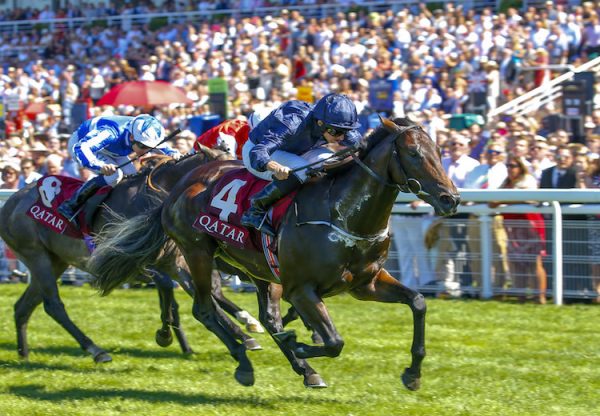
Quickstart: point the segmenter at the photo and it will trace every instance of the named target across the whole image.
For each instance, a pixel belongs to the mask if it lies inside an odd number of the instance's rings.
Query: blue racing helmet
[[[130,129],[134,142],[138,142],[147,147],[156,147],[161,143],[165,136],[165,130],[161,123],[154,117],[147,114],[143,114],[138,116],[132,121]]]
[[[347,130],[351,130],[360,127],[356,108],[353,102],[345,95],[334,93],[330,93],[321,98],[315,105],[312,111],[315,118],[322,121],[325,125]]]

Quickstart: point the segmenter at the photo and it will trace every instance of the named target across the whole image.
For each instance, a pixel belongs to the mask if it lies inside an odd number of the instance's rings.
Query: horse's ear
[[[400,127],[395,123],[391,120],[387,118],[382,118],[380,114],[379,116],[382,123],[388,131],[393,132],[399,131],[400,129]]]

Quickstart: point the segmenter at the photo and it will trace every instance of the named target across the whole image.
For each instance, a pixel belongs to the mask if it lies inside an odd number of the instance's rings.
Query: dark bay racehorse
[[[60,298],[56,281],[70,264],[85,271],[89,253],[85,241],[55,233],[26,215],[27,210],[38,198],[38,191],[35,185],[31,185],[10,196],[0,211],[0,236],[27,267],[31,274],[31,283],[15,305],[14,312],[17,334],[17,345],[19,356],[28,358],[27,324],[35,308],[42,302],[46,312],[76,339],[82,349],[90,353],[96,362],[111,361],[110,355],[94,343],[71,321]],[[126,217],[130,217],[154,206],[167,195],[166,191],[188,172],[210,160],[223,157],[223,153],[205,150],[176,163],[167,157],[159,157],[154,169],[146,169],[136,175],[125,179],[115,187],[96,212],[92,222],[94,232],[98,232],[114,213]],[[172,328],[183,351],[187,353],[192,352],[180,327],[177,303],[174,299],[172,281],[163,273],[152,274],[159,292],[162,326],[156,333],[156,340],[159,345],[166,346],[172,342]],[[161,270],[177,279],[188,292],[193,291],[187,272],[173,264]],[[242,310],[224,297],[220,289],[214,293],[217,302],[234,312]],[[233,328],[239,338],[253,348],[254,340],[242,332]]]
[[[399,191],[410,191],[433,206],[438,215],[449,215],[455,213],[460,200],[457,190],[441,166],[439,149],[421,127],[406,119],[383,120],[383,124],[364,140],[363,147],[353,162],[335,176],[305,185],[294,198],[296,206],[289,209],[279,230],[278,239],[281,285],[268,285],[274,280],[263,254],[235,248],[193,228],[192,224],[200,212],[207,212],[212,188],[223,174],[240,166],[230,162],[215,162],[195,170],[178,183],[160,208],[119,224],[98,247],[89,263],[100,288],[105,294],[150,264],[160,264],[162,258],[167,262],[173,241],[184,256],[192,275],[196,291],[193,310],[194,316],[223,341],[239,364],[234,376],[242,385],[251,385],[254,381],[253,369],[244,348],[220,321],[210,297],[210,278],[214,256],[234,265],[253,278],[259,292],[260,320],[308,387],[324,387],[325,383],[304,359],[321,356],[336,357],[341,353],[344,343],[328,313],[322,298],[346,292],[360,300],[407,304],[412,310],[414,324],[411,365],[403,371],[402,382],[413,391],[420,387],[421,363],[425,355],[425,301],[421,294],[404,286],[383,268],[389,245],[388,223],[393,205]],[[293,331],[283,332],[278,300],[282,297],[293,305],[306,323],[316,330],[323,340],[323,345],[310,345],[298,342]]]

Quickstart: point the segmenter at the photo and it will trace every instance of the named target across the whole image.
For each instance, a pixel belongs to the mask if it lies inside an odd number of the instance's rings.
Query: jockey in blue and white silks
[[[84,183],[74,196],[59,206],[58,211],[67,219],[72,219],[79,207],[100,188],[107,185],[114,186],[126,175],[136,174],[136,169],[128,155],[135,153],[139,156],[156,146],[158,151],[175,158],[179,158],[180,154],[166,143],[160,144],[165,136],[164,128],[157,119],[146,114],[135,117],[125,116],[117,116],[95,117],[84,122],[72,135],[68,143],[68,150],[73,157],[81,166],[89,169],[99,175]],[[122,167],[118,166],[125,163]]]
[[[305,102],[294,100],[286,102],[273,111],[250,131],[249,138],[242,150],[243,162],[247,169],[256,176],[273,182],[252,197],[250,209],[242,216],[242,225],[256,228],[274,237],[274,230],[265,221],[265,215],[271,205],[300,186],[307,179],[305,170],[291,171],[312,162],[327,159],[337,148],[355,146],[361,141],[361,134],[356,130],[360,127],[356,108],[353,102],[344,95],[332,93],[323,97],[313,106]]]

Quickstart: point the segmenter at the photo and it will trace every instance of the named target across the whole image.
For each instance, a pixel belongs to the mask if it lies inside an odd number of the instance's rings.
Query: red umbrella
[[[109,105],[113,106],[124,105],[128,105],[146,107],[176,103],[191,104],[192,100],[188,98],[183,90],[165,81],[129,81],[118,85],[113,88],[98,100],[97,105]]]
[[[44,113],[46,110],[46,103],[44,102],[32,102],[25,108],[24,113],[30,120],[34,120],[37,115],[37,114]]]

